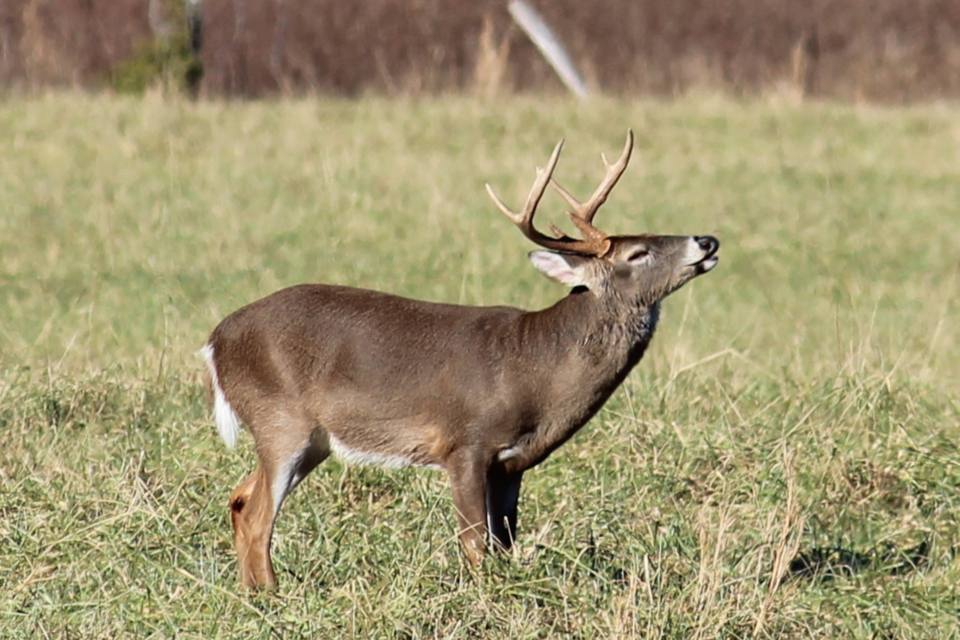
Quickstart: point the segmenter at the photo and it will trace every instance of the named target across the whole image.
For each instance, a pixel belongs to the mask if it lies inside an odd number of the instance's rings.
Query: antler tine
[[[605,235],[602,239],[591,235],[585,240],[577,240],[562,233],[555,226],[551,225],[556,237],[545,235],[534,227],[533,220],[535,212],[555,169],[564,141],[560,140],[556,146],[545,168],[537,168],[537,176],[521,212],[517,213],[508,208],[495,193],[490,185],[486,184],[486,190],[497,207],[518,226],[527,238],[539,245],[549,249],[582,254],[600,256],[606,252],[610,245],[605,242]]]
[[[634,141],[632,130],[628,130],[624,148],[617,162],[611,165],[603,154],[602,157],[606,170],[606,175],[589,199],[585,203],[580,202],[558,183],[554,180],[550,181],[554,188],[574,210],[569,215],[574,224],[588,237],[604,233],[592,226],[592,221],[598,210],[605,202],[608,196],[624,172],[628,164],[632,153]]]
[[[497,196],[490,185],[486,184],[486,189],[496,206],[516,224],[523,229],[528,226],[532,229],[532,219],[536,209],[545,191],[557,163],[564,143],[562,138],[556,145],[548,162],[546,168],[537,167],[537,177],[525,202],[523,210],[519,213],[513,212]]]

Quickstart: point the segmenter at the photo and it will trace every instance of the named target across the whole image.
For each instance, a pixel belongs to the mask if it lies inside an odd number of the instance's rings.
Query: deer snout
[[[712,236],[707,235],[690,237],[687,245],[686,258],[684,267],[691,272],[691,278],[709,271],[715,267],[719,260],[715,255],[719,248],[720,244],[718,239]]]

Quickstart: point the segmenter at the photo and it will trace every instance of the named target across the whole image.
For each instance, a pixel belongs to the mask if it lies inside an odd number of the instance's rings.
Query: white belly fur
[[[414,464],[410,459],[403,456],[365,451],[349,447],[331,434],[329,437],[331,450],[337,458],[347,463],[382,467],[386,469],[398,469]],[[429,468],[440,469],[439,465],[430,464],[428,465],[417,465]]]

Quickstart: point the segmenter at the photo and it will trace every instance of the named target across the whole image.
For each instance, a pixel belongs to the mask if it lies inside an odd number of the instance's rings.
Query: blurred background
[[[314,93],[353,96],[371,93],[394,95],[469,91],[487,97],[503,93],[564,91],[563,85],[509,13],[505,0],[80,0],[3,0],[0,4],[0,89],[64,87],[104,88],[136,93],[160,81],[206,97],[253,97]],[[614,95],[672,96],[702,89],[745,95],[787,90],[800,96],[893,103],[960,96],[960,3],[955,0],[594,0],[528,0],[562,42],[591,91]]]

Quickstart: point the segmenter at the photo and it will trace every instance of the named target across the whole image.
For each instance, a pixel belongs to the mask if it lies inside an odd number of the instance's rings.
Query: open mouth
[[[713,269],[717,265],[719,261],[719,257],[714,255],[707,257],[702,260],[694,265],[693,265],[696,269],[698,274],[705,273]]]

